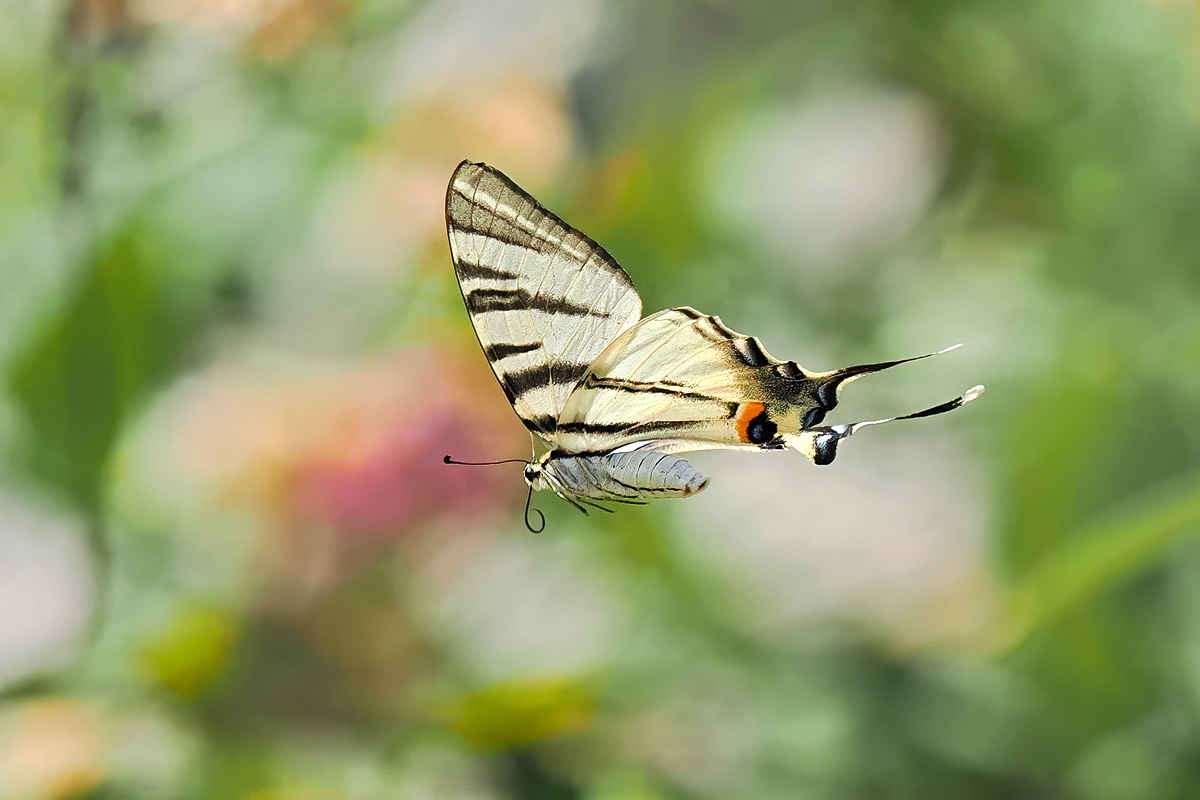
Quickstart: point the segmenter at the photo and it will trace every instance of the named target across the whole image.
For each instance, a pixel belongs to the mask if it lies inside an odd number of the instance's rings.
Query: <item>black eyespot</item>
[[[819,384],[817,391],[817,399],[824,411],[829,411],[836,407],[838,401],[837,392],[837,383],[830,381]]]
[[[824,420],[826,413],[825,409],[819,407],[813,409],[806,413],[802,421],[802,429],[809,429],[818,425]]]
[[[836,448],[840,437],[829,434],[822,434],[815,439],[814,444],[814,448],[815,452],[813,460],[815,464],[823,466],[832,463],[836,455]]]
[[[746,437],[750,443],[757,444],[763,444],[771,440],[775,435],[777,431],[777,426],[769,417],[765,408],[761,413],[752,419],[748,424],[746,428]]]

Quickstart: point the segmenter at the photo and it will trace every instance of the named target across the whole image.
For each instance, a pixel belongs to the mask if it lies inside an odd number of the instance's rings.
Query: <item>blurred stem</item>
[[[109,31],[117,29],[125,18],[125,0],[115,0],[101,4],[91,0],[71,0],[64,5],[54,45],[54,56],[64,78],[56,115],[60,128],[62,142],[57,173],[63,214],[60,219],[65,234],[71,223],[70,208],[80,209],[86,226],[88,193],[88,158],[92,120],[97,101],[92,84],[92,64],[98,50],[105,45]],[[111,549],[102,511],[102,491],[97,486],[93,501],[86,503],[87,543],[95,569],[93,594],[94,600],[93,615],[80,647],[88,651],[98,638],[106,622],[111,569]]]
[[[1026,643],[1032,635],[1071,608],[1090,599],[1146,568],[1158,559],[1169,545],[1190,534],[1200,532],[1200,469],[1166,482],[1103,515],[1101,520],[1079,529],[1046,555],[1012,591],[1001,626],[997,650],[1010,653]]]
[[[87,51],[86,32],[90,25],[90,3],[86,0],[71,0],[64,9],[55,44],[55,57],[66,78],[57,115],[61,129],[62,148],[59,155],[58,184],[62,198],[69,200],[81,199],[85,195],[86,181],[85,139],[91,106],[90,79],[90,55]]]
[[[92,617],[82,644],[84,650],[90,650],[99,638],[107,619],[112,566],[112,550],[107,528],[100,513],[94,512],[88,515],[87,541],[95,570],[93,593],[94,603]]]

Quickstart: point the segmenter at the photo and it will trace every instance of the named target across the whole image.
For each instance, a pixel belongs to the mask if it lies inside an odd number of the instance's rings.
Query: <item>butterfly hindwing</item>
[[[613,342],[595,361],[569,400],[559,423],[558,436],[568,451],[599,451],[642,440],[671,440],[670,450],[773,447],[776,435],[800,431],[812,410],[831,407],[828,397],[823,401],[820,390],[825,374],[808,373],[796,363],[774,360],[755,338],[743,336],[727,328],[719,319],[688,308],[679,308],[653,314]]]
[[[528,428],[549,440],[554,436],[560,414],[576,384],[605,346],[640,319],[641,301],[628,275],[602,247],[552,214],[500,172],[488,166],[464,161],[455,171],[448,188],[446,206],[447,226],[456,272],[469,315],[486,356],[514,409]]]

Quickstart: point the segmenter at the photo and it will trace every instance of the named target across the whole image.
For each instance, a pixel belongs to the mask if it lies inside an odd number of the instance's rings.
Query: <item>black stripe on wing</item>
[[[452,226],[462,231],[480,233],[511,246],[515,246],[533,250],[541,250],[543,245],[547,244],[546,240],[504,218],[452,185],[451,191],[455,197],[448,202],[449,218]],[[517,216],[518,219],[530,217],[532,212],[546,213],[538,206],[530,206]],[[515,196],[522,198],[527,196],[522,193]]]
[[[577,247],[591,251],[592,268],[599,267],[630,289],[635,288],[632,280],[606,249],[590,237],[572,227],[560,217],[545,208],[504,174],[488,165],[465,161],[459,165],[452,177],[447,195],[447,219],[451,226],[463,231],[479,233],[513,246],[518,246],[544,253],[560,249],[562,245],[549,242],[550,231],[557,231],[565,244],[573,239]],[[477,191],[481,184],[496,182],[510,193],[512,201],[506,205],[513,209],[521,208],[511,221],[480,204],[473,195],[469,197],[454,185],[461,171],[471,168],[478,170],[469,180]],[[488,213],[487,226],[475,221],[474,209],[482,209]],[[533,223],[528,230],[515,223],[519,220]]]
[[[623,378],[609,377],[599,377],[595,375],[590,375],[584,385],[589,389],[604,389],[632,393],[647,393],[662,394],[681,399],[704,401],[720,401],[716,397],[696,392],[688,391],[686,385],[671,381],[646,382]]]
[[[659,420],[655,421],[626,421],[607,423],[590,423],[582,421],[560,422],[556,430],[561,433],[596,434],[618,434],[638,432],[682,432],[693,429],[700,425],[708,424],[709,420],[672,421],[668,420]]]
[[[767,366],[773,362],[755,337],[738,337],[733,339],[733,347],[744,364],[755,368]]]
[[[456,271],[460,279],[472,279],[509,281],[516,280],[520,277],[518,274],[493,267],[470,262],[460,257],[455,264]]]
[[[549,415],[545,415],[533,417],[519,416],[522,422],[531,432],[548,435],[556,429],[557,422],[557,418]]]
[[[515,290],[488,288],[469,291],[465,296],[467,306],[470,313],[484,313],[494,311],[516,311],[539,310],[549,313],[570,316],[587,316],[609,318],[608,313],[598,311],[590,307],[571,302],[565,299],[529,293],[525,288]]]
[[[740,334],[727,327],[718,317],[706,315],[688,307],[681,307],[671,310],[695,321],[694,328],[701,336],[715,344],[731,347],[738,360],[747,367],[760,368],[771,366],[779,377],[795,380],[805,379],[809,377],[795,361],[779,362],[767,353],[758,339]]]
[[[542,348],[542,344],[538,342],[530,343],[492,343],[489,347],[489,355],[492,360],[497,361],[515,355],[536,351]]]
[[[791,380],[803,380],[809,377],[795,361],[787,361],[775,365],[774,370],[779,377]]]
[[[509,399],[515,402],[527,393],[553,384],[575,386],[587,371],[590,365],[565,362],[557,362],[511,371],[504,371],[504,383],[512,395]]]

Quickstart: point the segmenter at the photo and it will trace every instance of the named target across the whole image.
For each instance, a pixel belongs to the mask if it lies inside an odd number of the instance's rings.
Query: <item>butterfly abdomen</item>
[[[665,497],[687,497],[704,489],[708,484],[708,478],[702,475],[684,459],[647,448],[620,453],[567,455],[550,458],[542,468],[558,487],[575,496],[598,500],[614,500]]]

